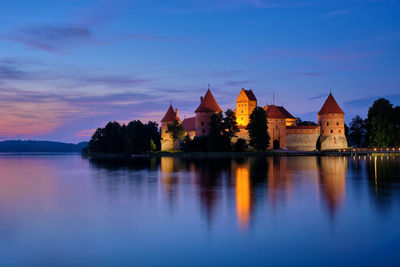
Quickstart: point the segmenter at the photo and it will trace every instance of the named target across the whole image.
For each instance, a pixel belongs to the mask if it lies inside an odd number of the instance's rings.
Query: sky
[[[10,1],[0,0],[0,122],[0,140],[13,139],[28,139],[73,142],[87,141],[95,129],[115,120],[124,123],[138,119],[146,122],[150,120],[159,122],[171,103],[178,109],[180,118],[191,117],[209,86],[222,109],[234,109],[236,100],[241,88],[252,89],[257,97],[259,107],[272,102],[275,94],[275,104],[284,106],[295,116],[307,120],[317,121],[317,113],[331,90],[344,112],[347,123],[356,115],[366,116],[369,107],[378,97],[385,97],[395,105],[400,104],[400,0],[145,0],[16,0]]]

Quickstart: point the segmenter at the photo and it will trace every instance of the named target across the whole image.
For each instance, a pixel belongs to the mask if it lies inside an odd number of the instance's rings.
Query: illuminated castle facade
[[[296,125],[296,118],[282,106],[270,105],[266,105],[264,108],[267,114],[268,131],[271,138],[269,149],[284,149],[298,151],[308,151],[338,149],[347,148],[347,141],[345,136],[344,117],[344,113],[332,95],[330,93],[327,99],[318,113],[318,125],[314,126],[310,126]],[[195,112],[195,116],[185,119],[181,122],[177,110],[170,106],[165,115],[161,121],[162,141],[162,151],[178,149],[176,145],[167,131],[168,124],[176,120],[180,122],[188,135],[192,138],[208,135],[210,118],[214,114],[222,111],[209,88],[204,97],[200,97],[200,103]],[[251,113],[257,105],[257,99],[252,90],[246,90],[242,88],[237,99],[235,112],[240,131],[237,135],[237,138],[242,138],[249,141],[249,137],[246,128],[249,122]]]

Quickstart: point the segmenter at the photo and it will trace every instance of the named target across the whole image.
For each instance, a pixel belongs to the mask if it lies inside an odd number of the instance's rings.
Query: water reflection
[[[348,157],[323,157],[318,160],[319,173],[321,184],[320,182],[322,196],[326,204],[328,210],[331,215],[334,216],[338,209],[343,204],[345,200],[346,190],[346,177]]]
[[[249,167],[246,165],[239,165],[236,169],[236,206],[238,222],[242,229],[247,229],[250,218],[250,211],[251,207],[250,198],[250,184]]]
[[[399,173],[399,158],[389,158],[385,159],[377,157],[367,158],[325,157],[261,157],[239,158],[184,158],[164,157],[160,158],[147,158],[133,159],[115,164],[114,160],[103,159],[89,160],[94,168],[106,168],[114,171],[119,169],[138,170],[145,169],[158,170],[159,183],[172,208],[178,200],[179,191],[186,190],[189,185],[193,187],[196,193],[200,210],[210,225],[216,213],[220,212],[221,207],[216,210],[216,206],[221,205],[226,200],[224,204],[230,206],[234,205],[238,227],[245,230],[251,225],[251,221],[257,206],[266,204],[270,207],[272,212],[278,212],[298,201],[299,196],[292,197],[295,191],[297,195],[303,190],[305,194],[321,199],[323,206],[332,219],[338,213],[344,205],[346,200],[346,177],[350,163],[351,171],[355,181],[366,171],[373,197],[377,203],[390,199],[394,180],[398,183],[398,176],[393,174]],[[185,201],[186,196],[182,197],[181,201]]]
[[[0,157],[0,234],[0,265],[11,266],[19,265],[82,266],[115,265],[115,258],[122,265],[152,266],[157,265],[187,266],[187,262],[196,262],[203,266],[222,264],[247,266],[264,265],[326,265],[326,261],[334,265],[394,265],[398,263],[398,253],[394,249],[400,247],[400,232],[398,228],[400,220],[400,157],[280,157],[212,158],[108,158],[84,159],[77,155],[44,157]],[[292,257],[286,256],[289,250]]]

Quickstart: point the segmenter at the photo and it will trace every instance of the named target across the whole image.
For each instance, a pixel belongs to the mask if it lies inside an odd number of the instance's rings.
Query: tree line
[[[157,122],[148,122],[147,124],[143,124],[140,120],[134,120],[125,125],[120,125],[117,121],[110,122],[103,128],[98,128],[92,136],[87,147],[82,150],[83,154],[94,153],[104,153],[127,154],[127,155],[152,152],[161,150],[161,134],[159,130]]]
[[[400,106],[393,107],[393,105],[386,98],[378,98],[369,109],[368,112],[367,118],[364,119],[357,115],[357,116],[353,118],[350,124],[349,135],[349,140],[354,146],[361,147],[389,147],[400,146]]]

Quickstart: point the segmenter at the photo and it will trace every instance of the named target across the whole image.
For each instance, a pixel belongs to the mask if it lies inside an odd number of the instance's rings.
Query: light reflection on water
[[[84,159],[77,155],[49,156],[9,156],[0,156],[0,265],[55,265],[59,264],[76,265],[185,265],[189,263],[196,265],[286,265],[399,264],[397,255],[400,251],[400,163],[400,157],[261,157],[239,158],[140,158],[128,160],[118,159]]]

